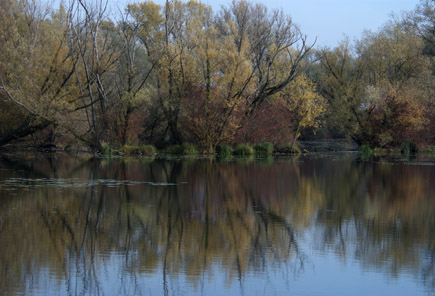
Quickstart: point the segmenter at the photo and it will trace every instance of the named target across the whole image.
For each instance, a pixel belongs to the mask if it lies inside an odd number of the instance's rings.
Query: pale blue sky
[[[346,35],[352,40],[355,38],[359,38],[365,29],[372,30],[377,30],[389,19],[392,13],[399,14],[403,11],[409,11],[414,9],[420,0],[280,0],[260,0],[255,2],[263,3],[271,9],[277,8],[281,8],[292,17],[295,22],[299,25],[304,33],[313,41],[317,36],[317,46],[336,46]],[[232,0],[202,0],[202,2],[211,5],[216,12],[222,5],[228,5]],[[134,0],[118,0],[118,5],[126,5],[126,3],[139,2]],[[163,4],[166,0],[154,0],[155,3]]]

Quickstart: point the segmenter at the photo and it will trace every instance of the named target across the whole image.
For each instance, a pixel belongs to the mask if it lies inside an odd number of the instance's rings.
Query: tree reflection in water
[[[178,294],[188,291],[200,291],[215,278],[223,278],[228,289],[237,283],[239,293],[244,295],[248,278],[261,278],[283,270],[292,275],[302,274],[310,253],[303,238],[308,229],[314,229],[311,246],[321,252],[334,253],[343,260],[354,259],[367,268],[379,270],[394,277],[404,272],[412,274],[432,292],[435,288],[434,274],[435,188],[435,166],[359,162],[352,157],[308,159],[302,161],[280,160],[273,162],[216,162],[212,160],[170,160],[96,159],[82,161],[60,155],[50,157],[16,161],[2,159],[0,163],[0,260],[0,292],[32,294],[95,294],[114,293],[135,295],[143,293]],[[160,277],[159,284],[153,282]]]

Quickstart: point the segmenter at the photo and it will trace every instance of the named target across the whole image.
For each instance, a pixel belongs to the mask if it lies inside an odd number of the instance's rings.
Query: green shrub
[[[269,142],[265,142],[260,144],[255,145],[254,149],[257,156],[265,156],[272,155],[272,154],[274,150],[273,144]]]
[[[121,151],[126,155],[132,155],[136,154],[137,150],[137,147],[135,146],[130,145],[126,145],[122,147]]]
[[[113,153],[113,147],[108,143],[102,143],[102,147],[101,154],[104,155],[111,156]]]
[[[194,155],[198,154],[198,152],[195,146],[196,145],[194,145],[190,143],[183,143],[181,146],[182,150],[182,154],[185,155]]]
[[[219,158],[230,158],[232,156],[233,152],[233,148],[227,145],[218,145],[216,148],[216,153]]]
[[[246,144],[240,144],[236,146],[233,153],[237,156],[243,156],[241,157],[251,156],[254,154],[254,150],[250,145]]]
[[[150,145],[144,145],[136,146],[130,145],[126,145],[122,147],[122,152],[126,155],[136,155],[151,156],[155,154],[156,152],[156,150],[154,146]]]
[[[369,158],[373,155],[373,151],[369,145],[362,145],[360,148],[362,154],[362,158],[364,159],[368,159]]]
[[[401,148],[401,152],[402,154],[407,156],[412,155],[414,155],[418,153],[418,148],[416,144],[412,141],[404,141],[402,144]]]
[[[181,145],[175,145],[168,147],[165,151],[166,153],[178,155],[193,155],[198,154],[198,152],[196,148],[193,144],[189,143],[184,143]]]
[[[156,149],[153,145],[141,145],[140,147],[142,155],[147,156],[151,156],[155,154],[156,154],[157,150]]]

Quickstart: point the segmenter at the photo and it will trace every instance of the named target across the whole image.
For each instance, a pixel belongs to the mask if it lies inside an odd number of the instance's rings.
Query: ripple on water
[[[140,181],[122,180],[108,179],[84,180],[75,178],[66,179],[60,178],[39,178],[35,179],[29,178],[8,178],[0,181],[0,190],[13,191],[19,189],[28,189],[49,187],[62,188],[67,188],[90,187],[94,186],[99,185],[110,187],[129,186],[139,185],[164,186],[176,186],[184,184],[187,184],[187,182],[174,183],[160,182]]]

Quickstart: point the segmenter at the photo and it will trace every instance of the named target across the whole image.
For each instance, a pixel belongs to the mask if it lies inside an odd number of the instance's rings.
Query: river
[[[33,154],[0,158],[0,295],[415,295],[435,295],[435,157],[420,156],[412,160],[396,157],[363,161],[357,153],[338,153],[292,158],[242,159],[221,160],[209,159],[94,158],[61,154]]]

